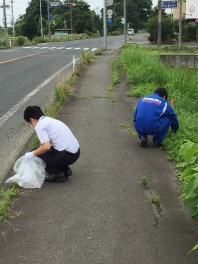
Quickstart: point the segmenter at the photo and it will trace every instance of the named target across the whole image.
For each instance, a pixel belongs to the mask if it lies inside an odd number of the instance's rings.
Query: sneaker
[[[140,148],[141,147],[147,147],[147,143],[148,139],[144,138],[141,138]]]
[[[53,174],[46,176],[45,181],[50,182],[56,181],[58,179],[65,177],[65,175],[62,171],[61,173]]]

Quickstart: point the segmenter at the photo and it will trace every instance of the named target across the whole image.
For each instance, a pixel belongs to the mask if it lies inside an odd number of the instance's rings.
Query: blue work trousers
[[[157,129],[156,128],[152,128],[148,126],[149,127],[143,127],[140,125],[139,125],[137,121],[134,124],[135,128],[138,133],[139,138],[141,139],[142,137],[147,138],[149,134],[150,135],[153,135],[153,143],[156,144],[160,144],[163,140],[168,132],[169,129],[172,124],[172,122],[170,118],[165,116],[160,119],[160,123]]]

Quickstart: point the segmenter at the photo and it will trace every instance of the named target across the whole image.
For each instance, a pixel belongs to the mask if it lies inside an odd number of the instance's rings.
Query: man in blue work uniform
[[[168,91],[164,88],[157,88],[154,92],[154,94],[148,95],[140,99],[137,105],[136,110],[134,114],[134,126],[136,130],[141,141],[140,146],[143,147],[147,147],[148,135],[153,135],[153,142],[155,147],[160,146],[168,131],[170,126],[175,134],[179,127],[177,116],[173,110],[171,105],[166,101],[168,97]]]
[[[63,177],[67,177],[72,175],[72,171],[68,166],[72,164],[79,158],[80,154],[80,148],[79,144],[77,140],[69,128],[62,122],[56,119],[51,118],[44,115],[44,114],[39,106],[28,106],[24,112],[24,118],[30,125],[35,131],[37,135],[40,142],[40,146],[32,151],[25,154],[23,158],[31,159],[35,156],[37,156],[43,160],[46,164],[46,171],[48,175],[45,180],[48,181],[53,181]]]

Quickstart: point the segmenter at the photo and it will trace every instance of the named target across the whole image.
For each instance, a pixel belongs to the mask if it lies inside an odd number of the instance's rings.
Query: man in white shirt
[[[79,158],[80,154],[80,148],[79,144],[77,140],[69,128],[62,122],[56,119],[51,118],[44,115],[44,114],[39,106],[28,106],[24,112],[24,117],[25,121],[29,123],[31,127],[35,130],[41,145],[36,149],[30,152],[27,152],[24,156],[27,160],[37,156],[43,160],[46,164],[46,172],[49,174],[46,177],[46,181],[53,181],[63,177],[67,177],[72,175],[72,171],[68,166],[72,164]]]

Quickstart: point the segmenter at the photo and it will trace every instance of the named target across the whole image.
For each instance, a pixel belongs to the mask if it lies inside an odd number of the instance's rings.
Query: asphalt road
[[[23,190],[20,197],[16,200],[13,206],[12,218],[0,226],[0,264],[83,264],[197,264],[198,251],[187,257],[187,253],[197,242],[197,223],[191,220],[186,212],[182,211],[179,199],[179,187],[172,164],[167,160],[165,152],[161,149],[153,148],[150,139],[148,149],[140,148],[138,138],[132,136],[124,129],[119,126],[124,123],[132,127],[133,117],[133,110],[138,100],[126,97],[127,86],[125,77],[121,75],[120,82],[114,89],[111,100],[108,96],[107,90],[112,78],[111,61],[116,55],[109,51],[105,55],[97,57],[97,60],[81,73],[76,85],[75,96],[64,105],[59,117],[63,121],[70,127],[80,142],[81,150],[81,155],[78,161],[72,165],[73,175],[66,182],[45,183],[40,190]],[[159,207],[152,205],[148,197],[153,194],[159,195],[161,200]],[[149,181],[149,187],[146,191],[140,183],[143,176],[147,177]]]
[[[27,105],[39,105],[43,108],[52,102],[54,90],[58,82],[62,77],[71,74],[73,56],[75,55],[76,59],[79,58],[82,51],[94,51],[98,48],[103,48],[103,38],[98,38],[96,39],[90,39],[71,41],[59,43],[47,43],[34,46],[16,48],[5,50],[0,50],[0,135],[1,133],[0,142],[1,147],[0,158],[0,166],[1,170],[0,175],[0,181],[4,178],[6,174],[12,166],[18,155],[28,140],[32,132],[28,128],[27,124],[23,120],[23,111]],[[123,36],[119,36],[117,37],[108,37],[107,42],[109,48],[120,48],[123,44]]]

